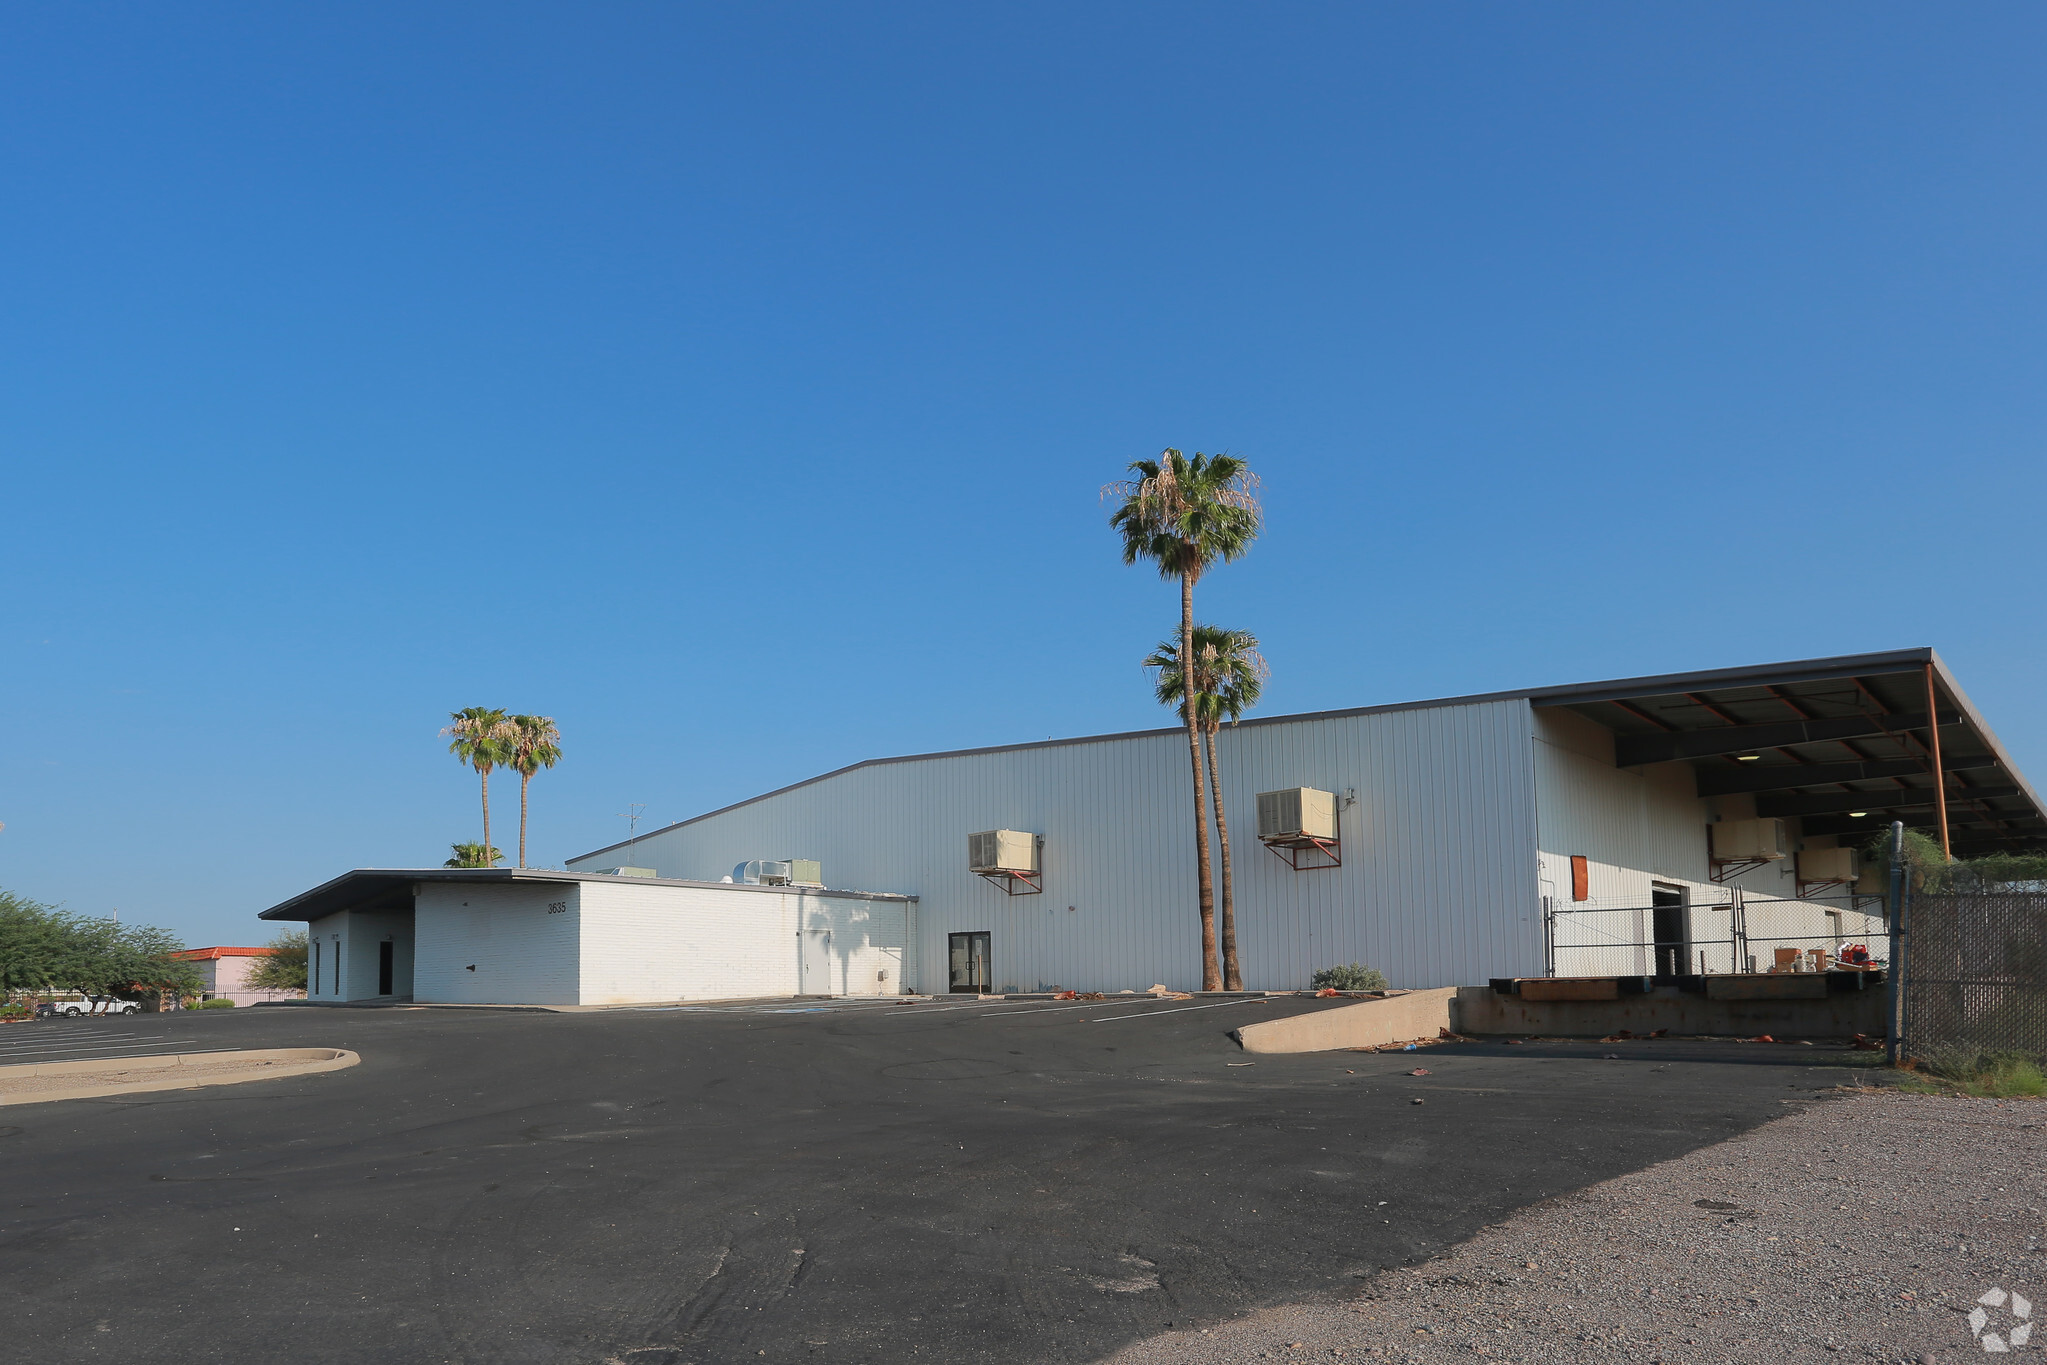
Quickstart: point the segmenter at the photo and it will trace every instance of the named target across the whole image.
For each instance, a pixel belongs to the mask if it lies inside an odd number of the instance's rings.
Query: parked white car
[[[78,1017],[84,1015],[126,1015],[140,1012],[141,1006],[136,1002],[109,996],[74,993],[55,997],[46,1002],[56,1014],[67,1017]]]

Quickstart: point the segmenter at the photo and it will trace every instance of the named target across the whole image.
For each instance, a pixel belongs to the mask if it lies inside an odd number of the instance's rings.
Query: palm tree
[[[1134,461],[1127,469],[1135,477],[1104,487],[1103,496],[1121,499],[1109,522],[1122,536],[1124,562],[1152,561],[1165,579],[1178,579],[1181,587],[1180,657],[1193,657],[1193,587],[1201,575],[1217,561],[1234,561],[1246,553],[1259,532],[1258,481],[1242,460],[1226,455],[1192,455],[1168,448],[1155,460]],[[1195,799],[1198,904],[1202,935],[1203,990],[1220,989],[1201,738],[1195,715],[1188,709],[1185,718]]]
[[[562,757],[559,730],[551,717],[513,714],[507,721],[507,734],[510,748],[506,762],[521,775],[521,798],[518,867],[525,868],[528,818],[528,789],[532,775],[543,768],[552,768]]]
[[[501,850],[481,844],[472,843],[455,843],[450,846],[454,855],[442,865],[449,868],[490,868],[503,861],[504,856]]]
[[[478,772],[481,780],[483,847],[491,848],[489,792],[489,777],[492,770],[508,760],[510,753],[507,730],[507,714],[502,709],[472,707],[451,713],[451,725],[442,729],[441,734],[454,736],[448,751]]]
[[[1220,855],[1221,881],[1220,934],[1224,989],[1234,991],[1243,989],[1235,932],[1232,855],[1219,764],[1217,735],[1222,721],[1234,722],[1257,701],[1270,671],[1251,633],[1197,624],[1194,631],[1193,703],[1204,738]],[[1176,644],[1163,641],[1145,661],[1145,666],[1158,670],[1156,689],[1160,704],[1185,707],[1185,688]]]

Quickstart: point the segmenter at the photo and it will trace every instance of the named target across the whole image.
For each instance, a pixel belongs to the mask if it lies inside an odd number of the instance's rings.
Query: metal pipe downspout
[[[1936,687],[1933,663],[1929,660],[1925,666],[1924,672],[1928,711],[1928,731],[1930,739],[1930,754],[1933,772],[1939,835],[1944,859],[1952,861],[1947,803],[1940,737]]]

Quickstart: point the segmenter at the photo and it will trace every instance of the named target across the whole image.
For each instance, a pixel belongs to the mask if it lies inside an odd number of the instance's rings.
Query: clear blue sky
[[[198,943],[261,941],[254,911],[351,866],[437,863],[477,826],[475,786],[435,734],[449,709],[478,703],[557,716],[569,758],[534,784],[535,862],[555,862],[622,836],[628,802],[666,822],[864,757],[1164,724],[1137,660],[1175,621],[1174,591],[1118,560],[1096,489],[1163,445],[1241,453],[1266,479],[1269,529],[1252,557],[1203,583],[1200,614],[1261,635],[1274,668],[1267,714],[1926,643],[1942,650],[2036,782],[2047,777],[2042,597],[2047,415],[2047,11],[2036,5],[465,5],[193,5],[12,5],[0,44],[0,494],[4,494],[0,886],[84,911],[159,921]],[[516,783],[498,783],[499,844],[515,836]]]

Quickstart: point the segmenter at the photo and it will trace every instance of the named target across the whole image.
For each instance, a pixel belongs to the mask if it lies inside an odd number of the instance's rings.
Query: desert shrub
[[[19,1003],[0,1004],[0,1020],[12,1020],[28,1018],[34,1013],[31,1006]]]
[[[2014,1051],[1979,1051],[1968,1049],[1940,1050],[1931,1055],[1917,1059],[1927,1073],[1945,1083],[1944,1089],[1978,1097],[2012,1098],[2047,1096],[2047,1075],[2043,1073],[2038,1059],[2028,1054]]]
[[[216,998],[194,1002],[188,1008],[192,1009],[216,1009],[235,1008],[236,1002],[231,999],[225,998]]]
[[[1380,970],[1354,963],[1319,970],[1313,975],[1312,984],[1315,989],[1332,989],[1352,991],[1374,991],[1387,989],[1390,983]]]

